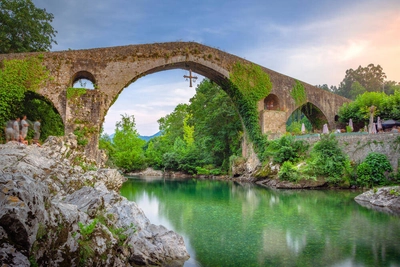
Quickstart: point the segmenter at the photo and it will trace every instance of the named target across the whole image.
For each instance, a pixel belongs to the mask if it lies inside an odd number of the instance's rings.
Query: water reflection
[[[184,266],[400,266],[400,218],[366,209],[354,202],[353,197],[358,193],[331,191],[301,191],[269,190],[248,184],[242,185],[234,183],[217,181],[185,180],[169,180],[149,178],[145,180],[132,179],[125,183],[120,194],[138,203],[152,223],[161,224],[180,233],[184,238],[191,258]]]

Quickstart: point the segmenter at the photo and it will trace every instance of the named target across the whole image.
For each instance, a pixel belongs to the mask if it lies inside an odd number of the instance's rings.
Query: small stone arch
[[[94,88],[96,84],[96,80],[93,74],[87,71],[77,71],[72,77],[70,86],[72,87],[76,82],[82,79],[85,79],[90,81],[93,84]]]
[[[304,114],[310,122],[312,126],[312,131],[315,132],[322,132],[323,125],[328,122],[328,120],[325,114],[317,106],[310,102],[307,102],[293,111],[290,117],[295,114]],[[333,127],[330,124],[329,127]]]
[[[264,100],[264,110],[280,110],[280,106],[279,99],[275,94],[269,94]]]

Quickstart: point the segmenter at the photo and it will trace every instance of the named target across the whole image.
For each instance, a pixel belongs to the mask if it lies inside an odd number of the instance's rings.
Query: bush
[[[284,180],[288,181],[295,182],[299,180],[299,173],[295,166],[294,167],[293,163],[289,161],[285,161],[282,165],[280,171],[278,172],[278,176],[280,180]]]
[[[389,183],[387,178],[392,171],[392,167],[386,155],[374,152],[370,152],[367,156],[363,162],[357,167],[357,184],[364,187],[371,187],[375,185],[383,185]]]
[[[323,176],[325,177],[326,181],[332,184],[337,184],[341,183],[345,173],[347,166],[349,166],[349,161],[345,154],[340,148],[334,134],[328,135],[321,135],[321,140],[315,144],[311,151],[310,168],[316,175]]]
[[[304,156],[309,147],[307,143],[303,141],[296,141],[294,136],[289,135],[285,135],[278,139],[271,142],[267,149],[267,155],[272,156],[274,163],[282,163],[286,161],[290,161],[295,162],[299,159]]]
[[[357,179],[356,181],[359,186],[364,187],[372,187],[373,184],[371,182],[372,169],[371,168],[367,163],[364,162],[357,166]]]

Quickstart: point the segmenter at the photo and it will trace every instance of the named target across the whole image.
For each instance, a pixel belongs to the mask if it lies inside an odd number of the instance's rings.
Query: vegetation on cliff
[[[50,135],[54,135],[58,136],[64,134],[64,126],[61,118],[51,102],[36,93],[39,89],[50,78],[48,70],[43,65],[41,56],[35,57],[28,57],[24,59],[4,60],[1,65],[0,74],[0,125],[3,127],[8,120],[13,120],[17,117],[21,117],[24,113],[30,120],[41,119],[41,140],[45,140]],[[33,131],[31,127],[28,133],[28,140],[33,137]],[[3,130],[0,133],[0,141],[4,142],[5,138]]]

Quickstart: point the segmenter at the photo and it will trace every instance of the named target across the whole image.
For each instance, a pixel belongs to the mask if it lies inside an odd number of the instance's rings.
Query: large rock
[[[376,210],[381,211],[392,214],[400,214],[400,186],[393,186],[391,187],[382,187],[378,189],[373,189],[365,192],[355,197],[355,201],[361,205],[371,209],[375,209]]]
[[[128,200],[117,193],[125,178],[117,170],[103,169],[95,170],[90,162],[84,161],[81,153],[75,150],[76,144],[72,135],[67,138],[52,137],[42,147],[21,145],[13,142],[0,146],[0,266],[28,266],[36,264],[41,266],[181,266],[189,257],[182,237],[176,233],[168,230],[164,227],[151,224],[142,211],[135,203]],[[89,172],[84,169],[94,169]]]

